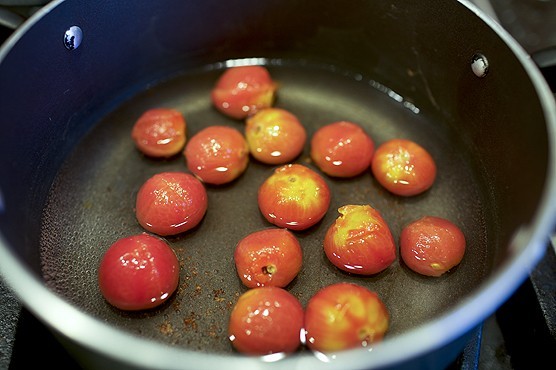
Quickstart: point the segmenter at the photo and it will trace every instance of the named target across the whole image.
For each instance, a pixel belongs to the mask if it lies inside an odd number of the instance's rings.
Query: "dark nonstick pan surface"
[[[494,226],[487,220],[496,219],[494,207],[489,204],[489,192],[473,153],[448,124],[431,118],[400,96],[366,76],[325,65],[290,62],[286,60],[268,60],[268,70],[280,86],[275,106],[286,109],[295,114],[305,126],[309,138],[319,126],[341,120],[348,120],[361,124],[378,145],[391,138],[409,138],[424,146],[433,156],[439,170],[433,188],[418,197],[406,198],[391,195],[376,182],[370,171],[353,179],[341,180],[323,175],[332,190],[332,200],[328,213],[320,223],[303,232],[295,232],[303,248],[303,267],[297,278],[286,288],[304,304],[320,288],[338,281],[355,282],[376,291],[386,304],[391,315],[391,323],[387,338],[416,327],[446,312],[480,284],[491,268],[494,251],[488,246]],[[43,214],[41,245],[42,271],[48,286],[86,312],[126,331],[181,347],[208,352],[233,352],[227,337],[228,318],[233,305],[241,293],[245,291],[236,273],[233,261],[233,252],[238,241],[251,232],[272,226],[262,216],[257,207],[257,189],[276,167],[263,164],[252,159],[245,173],[233,183],[223,186],[207,186],[209,205],[205,218],[197,228],[189,232],[166,239],[175,251],[181,264],[180,283],[176,294],[164,305],[154,310],[134,313],[119,311],[104,301],[97,284],[97,268],[104,252],[116,239],[145,231],[137,223],[134,212],[135,196],[142,183],[152,175],[165,171],[187,171],[184,157],[180,155],[167,160],[156,160],[144,156],[134,146],[129,134],[134,122],[145,110],[155,107],[172,107],[182,112],[187,122],[187,137],[210,125],[228,125],[243,131],[244,123],[226,118],[211,106],[210,91],[225,65],[216,63],[159,82],[118,105],[116,109],[102,118],[76,147],[56,177]],[[424,215],[434,215],[449,219],[461,228],[467,238],[467,251],[461,264],[440,278],[423,277],[409,270],[399,257],[386,271],[368,278],[341,272],[327,260],[322,245],[325,232],[338,215],[336,210],[344,204],[370,204],[381,212],[397,241],[403,226]],[[304,151],[296,161],[316,169],[309,159],[309,139]]]

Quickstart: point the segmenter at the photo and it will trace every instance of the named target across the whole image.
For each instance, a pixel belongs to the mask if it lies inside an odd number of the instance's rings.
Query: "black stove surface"
[[[554,360],[556,352],[556,258],[553,246],[548,244],[546,256],[520,287],[499,309],[474,331],[473,337],[460,356],[446,370],[468,369],[521,370],[554,368]],[[40,364],[55,364],[57,368],[80,369],[79,365],[46,327],[21,305],[0,279],[0,369],[27,369],[36,367],[40,348]],[[556,1],[546,0],[475,0],[476,4],[492,14],[522,45],[529,53],[534,53],[543,48],[556,46]],[[0,43],[4,41],[13,31],[0,25]],[[46,2],[37,0],[37,4]]]

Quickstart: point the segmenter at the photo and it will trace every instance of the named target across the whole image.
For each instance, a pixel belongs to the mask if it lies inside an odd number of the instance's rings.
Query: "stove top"
[[[556,259],[555,248],[548,242],[546,256],[516,292],[490,317],[476,329],[469,343],[457,359],[446,370],[466,369],[523,370],[547,368],[544,364],[553,363],[556,346]],[[48,329],[21,305],[0,279],[0,369],[27,369],[36,366],[36,348],[46,355],[40,358],[42,363],[51,363],[66,369],[81,369],[78,364]],[[528,53],[533,54],[556,46],[556,0],[476,0],[472,1],[489,14],[512,34]],[[29,14],[49,1],[29,0],[25,8],[9,7],[10,11],[14,10],[18,14]],[[4,41],[13,31],[0,21],[0,43]],[[4,1],[0,0],[0,19],[2,15]]]

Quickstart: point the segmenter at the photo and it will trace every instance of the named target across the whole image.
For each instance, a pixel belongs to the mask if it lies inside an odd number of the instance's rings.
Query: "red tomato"
[[[131,136],[135,143],[137,148],[146,155],[154,157],[170,157],[180,152],[184,146],[186,141],[186,123],[181,113],[173,109],[159,108],[155,109],[151,109],[143,113],[133,126]]]
[[[325,287],[318,291],[309,301],[306,307],[305,314],[306,345],[312,350],[322,352],[330,352],[359,347],[367,347],[373,343],[381,341],[389,327],[389,314],[385,305],[376,293],[364,287],[350,283],[337,283]]]
[[[404,228],[400,236],[400,253],[403,260],[408,267],[414,271],[423,275],[430,276],[439,276],[460,263],[463,258],[466,247],[466,242],[463,232],[455,225],[451,222],[442,218],[430,216],[426,216],[411,223]]]
[[[236,119],[243,119],[261,109],[271,107],[274,102],[277,86],[273,81],[266,67],[253,65],[255,66],[241,66],[229,68],[221,75],[211,93],[211,97],[214,105],[221,113]]]
[[[402,196],[411,196],[419,194],[430,188],[434,182],[436,175],[436,165],[431,155],[422,147],[413,141],[401,139],[393,139],[380,145],[375,152],[372,162],[372,172],[379,183],[392,193]]]
[[[306,140],[306,133],[305,129],[296,116],[285,110],[277,108],[267,108],[257,112],[246,120],[245,134],[252,156],[258,160],[267,164],[283,164],[291,161],[297,157],[303,150]]]
[[[110,304],[122,310],[145,310],[158,306],[167,300],[176,290],[179,280],[179,262],[174,252],[166,242],[159,238],[143,233],[143,234],[122,238],[111,245],[102,258],[99,269],[98,276],[101,293]]]
[[[287,291],[278,287],[259,287],[248,290],[240,296],[231,313],[228,331],[231,342],[234,348],[243,353],[254,355],[265,355],[275,353],[292,353],[301,345],[300,334],[303,329],[303,308],[297,298]]]
[[[377,274],[390,266],[396,258],[396,245],[388,225],[377,210],[368,205],[346,205],[337,210],[341,214],[329,228],[325,235],[324,244],[325,253],[332,264],[344,271],[356,274],[365,275]]]
[[[295,278],[301,269],[302,261],[302,251],[299,242],[293,234],[285,229],[266,229],[251,233],[238,242],[236,247],[234,257],[237,272],[244,285],[250,288],[261,286],[270,286],[285,287]]]
[[[330,204],[330,190],[324,179],[316,172],[305,166],[298,164],[288,164],[275,169],[274,173],[262,183],[258,192],[258,205],[264,217],[271,223],[279,227],[295,230],[304,230],[314,225],[324,217]]]
[[[190,230],[199,224],[206,212],[208,204],[207,193],[202,183],[191,174],[176,172],[164,172],[155,175],[148,179],[139,189],[136,200],[136,217],[141,226],[149,231],[162,236],[175,235]]]
[[[246,170],[249,159],[249,151],[247,143],[242,134],[235,128],[224,126],[209,126],[199,132],[191,137],[184,151],[184,154],[188,169],[205,183],[219,185],[231,182],[241,175]]]
[[[311,142],[311,158],[320,169],[325,173],[331,176],[338,177],[353,177],[360,174],[369,169],[373,155],[374,149],[374,143],[370,136],[358,125],[354,123],[345,121],[340,121],[321,127],[313,134]]]

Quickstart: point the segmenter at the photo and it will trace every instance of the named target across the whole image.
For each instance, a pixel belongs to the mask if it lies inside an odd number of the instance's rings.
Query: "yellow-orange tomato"
[[[203,129],[191,137],[184,151],[187,166],[190,171],[205,183],[215,185],[219,185],[231,182],[241,175],[246,170],[249,159],[249,151],[247,143],[243,135],[236,129],[232,127],[215,125],[207,127]]]
[[[318,291],[309,301],[306,306],[305,315],[306,345],[312,350],[325,353],[354,348],[370,346],[374,343],[382,340],[389,327],[389,314],[385,305],[376,293],[360,285],[342,282],[327,286]]]
[[[340,215],[330,227],[325,235],[324,244],[325,253],[332,264],[344,271],[356,274],[365,275],[377,274],[391,265],[396,258],[396,247],[394,239],[386,222],[378,211],[369,205],[346,205],[338,209]]]
[[[274,173],[266,179],[260,187],[258,193],[258,203],[260,211],[269,222],[279,227],[294,230],[304,230],[314,225],[322,219],[329,208],[331,195],[329,187],[321,175],[309,168],[299,164],[288,164],[275,169]]]
[[[412,141],[403,139],[392,139],[380,145],[375,151],[371,167],[376,180],[389,191],[396,195],[405,196],[411,196],[419,194],[429,189],[434,183],[436,176],[436,165],[434,160],[430,154],[423,147]]]
[[[272,286],[285,287],[296,277],[300,270],[302,265],[302,252],[300,244],[296,237],[289,231],[285,229],[271,228],[257,231],[251,233],[239,241],[234,252],[234,259],[238,275],[245,286],[252,288],[260,286]]]
[[[283,109],[275,108],[266,108],[247,118],[245,130],[245,134],[250,150],[252,156],[261,162],[268,164],[283,164],[291,161],[297,157],[303,150],[306,140],[306,130],[295,115]]]
[[[423,275],[430,276],[440,276],[461,262],[465,253],[466,243],[464,235],[460,228],[448,220],[439,217],[429,216],[425,216],[411,223],[404,228],[400,236],[400,253],[403,260],[408,267],[414,271]]]
[[[180,152],[184,146],[186,141],[186,123],[181,113],[174,109],[162,108],[154,108],[143,113],[136,122],[132,129],[131,136],[139,150],[146,155],[153,157],[170,157]]]
[[[311,141],[311,158],[322,171],[331,176],[338,177],[353,177],[358,175],[369,169],[374,151],[374,143],[370,136],[365,132],[361,126],[352,122],[344,121],[339,121],[324,126],[318,129],[313,135]]]
[[[217,82],[211,93],[212,101],[217,110],[230,117],[237,119],[243,119],[261,109],[271,107],[274,102],[277,86],[273,81],[267,69],[262,66],[253,65],[251,66],[239,66],[230,68],[224,71]]]
[[[275,353],[290,353],[296,351],[301,343],[301,330],[303,330],[303,307],[296,297],[282,288],[276,287],[258,287],[249,290],[241,295],[231,311],[228,329],[229,337],[234,348],[240,352],[253,355],[265,355]]]

